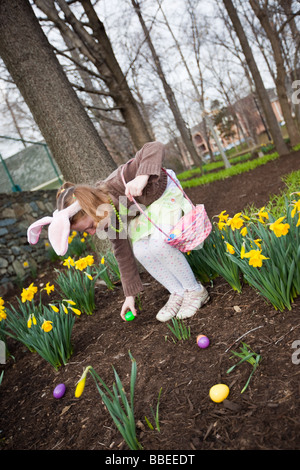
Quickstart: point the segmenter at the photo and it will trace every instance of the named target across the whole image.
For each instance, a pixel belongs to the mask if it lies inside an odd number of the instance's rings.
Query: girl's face
[[[72,224],[71,229],[75,231],[84,232],[86,232],[90,234],[90,235],[94,235],[96,233],[97,223],[87,214],[86,214],[78,220],[75,224]]]

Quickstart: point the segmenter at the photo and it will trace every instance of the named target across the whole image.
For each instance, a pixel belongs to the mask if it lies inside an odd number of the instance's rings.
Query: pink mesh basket
[[[163,168],[162,169],[172,180],[182,192],[185,197],[190,203],[192,207],[191,211],[182,217],[174,227],[169,234],[165,233],[158,225],[153,222],[139,205],[133,197],[133,201],[144,216],[162,233],[166,236],[165,242],[183,252],[187,252],[193,250],[203,243],[210,233],[212,229],[212,225],[208,217],[203,204],[195,206],[188,197],[181,187],[171,175]],[[122,171],[122,177],[124,185],[127,185],[123,175],[123,168]]]

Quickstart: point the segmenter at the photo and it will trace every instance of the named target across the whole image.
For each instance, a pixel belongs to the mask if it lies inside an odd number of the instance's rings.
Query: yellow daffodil
[[[244,227],[240,230],[242,231],[240,232],[242,236],[246,236],[248,231],[247,228],[248,227]]]
[[[33,299],[34,295],[35,294],[31,294],[33,293],[27,290],[28,289],[23,288],[23,290],[21,294],[21,297],[22,303],[25,303],[27,300],[30,301]]]
[[[29,264],[26,260],[23,264],[24,269],[25,268],[29,267]]]
[[[69,256],[68,258],[64,260],[63,265],[63,266],[67,266],[69,270],[70,268],[70,267],[75,265],[75,263],[73,259]]]
[[[249,265],[255,267],[261,267],[262,265],[262,261],[265,259],[270,259],[261,254],[261,250],[251,250],[247,253],[244,253],[243,257],[248,258],[249,258]]]
[[[81,271],[83,271],[88,266],[87,261],[85,258],[80,258],[79,260],[75,261],[75,268]]]
[[[41,327],[43,330],[43,331],[47,333],[51,331],[53,328],[52,324],[53,322],[48,320],[44,320],[44,322]]]
[[[27,327],[30,329],[33,323],[35,326],[37,323],[35,316],[32,314],[31,314],[27,322]]]
[[[77,232],[76,231],[72,231],[72,234],[71,235],[73,239],[77,234]]]
[[[24,303],[27,301],[32,301],[36,292],[37,292],[37,287],[32,283],[27,289],[23,288],[23,290],[21,294],[21,298],[23,303]]]
[[[225,214],[226,212],[226,210],[224,210],[218,215],[219,221],[220,222],[224,222],[224,221],[226,222],[229,216],[229,214]]]
[[[84,258],[86,261],[88,266],[92,266],[94,262],[94,257],[91,255],[89,255]]]
[[[80,242],[81,240],[81,243],[83,243],[85,242],[85,238],[81,238]]]
[[[225,226],[226,228],[226,223],[221,221],[219,221],[217,225],[218,225],[218,228],[221,232]]]
[[[50,306],[53,310],[53,311],[57,313],[58,311],[59,313],[59,308],[52,304],[49,304]]]
[[[245,255],[245,245],[243,244],[241,248],[240,256],[242,260],[243,259]]]
[[[291,212],[291,217],[294,218],[295,214],[300,211],[300,199],[297,201],[293,201],[293,206],[294,206],[292,211]]]
[[[233,231],[236,229],[240,229],[243,226],[244,222],[242,218],[240,217],[241,215],[241,213],[238,213],[234,215],[234,217],[227,220],[227,225],[230,226]]]
[[[68,239],[68,244],[71,244],[73,240],[73,238],[69,236]]]
[[[4,306],[4,302],[5,303],[3,298],[1,296],[0,299],[0,308]]]
[[[103,265],[105,263],[105,259],[103,256],[101,259],[101,264]]]
[[[290,225],[286,223],[286,224],[281,223],[285,217],[283,216],[276,220],[274,223],[270,224],[270,228],[278,238],[282,236],[287,234],[290,227]]]
[[[4,309],[1,309],[0,312],[0,323],[1,321],[6,319],[7,315]]]
[[[93,277],[89,274],[85,272],[83,273],[89,278],[87,279],[93,280]]]
[[[261,241],[263,240],[259,239],[254,239],[256,240],[253,240],[256,246],[258,246],[258,248],[261,248]]]
[[[70,307],[73,312],[78,315],[81,315],[81,311],[78,309],[71,307]]]
[[[83,238],[84,236],[86,238],[88,235],[85,231],[83,234]]]
[[[37,291],[38,289],[35,285],[34,287],[34,283],[31,283],[29,287],[27,289],[35,294]]]
[[[46,291],[49,296],[51,292],[54,291],[54,285],[51,285],[50,287],[50,282],[48,282],[43,290],[47,290]]]
[[[76,303],[72,300],[63,299],[63,301],[64,301],[71,305],[76,305]]]
[[[259,221],[263,224],[264,224],[264,220],[262,219],[269,219],[268,213],[265,210],[264,212],[265,207],[263,207],[259,210],[258,215]]]
[[[226,243],[226,247],[228,252],[233,255],[235,252],[234,247],[230,244],[228,242],[224,242]]]
[[[79,381],[76,387],[75,393],[75,397],[78,398],[82,395],[83,392],[85,387],[86,377],[86,375],[84,378]]]
[[[78,398],[81,396],[84,390],[86,381],[86,377],[88,372],[91,367],[92,366],[88,366],[83,373],[80,379],[77,383],[77,385],[75,391],[75,397]]]
[[[63,309],[65,314],[68,314],[68,310],[66,306],[63,304],[61,305],[63,305]]]

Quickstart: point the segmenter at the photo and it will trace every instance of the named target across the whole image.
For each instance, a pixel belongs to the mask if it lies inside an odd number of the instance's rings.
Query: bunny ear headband
[[[50,224],[48,228],[48,237],[51,244],[57,255],[62,256],[68,251],[68,239],[70,231],[70,218],[81,210],[80,203],[76,201],[69,206],[61,211],[55,210],[52,217],[46,216],[30,225],[27,231],[27,239],[30,244],[35,244],[38,242],[41,231],[44,225]]]

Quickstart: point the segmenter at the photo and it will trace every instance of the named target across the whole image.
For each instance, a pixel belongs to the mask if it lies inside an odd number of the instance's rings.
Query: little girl
[[[151,142],[144,145],[142,149],[136,153],[135,158],[118,168],[106,179],[91,186],[66,183],[57,191],[57,208],[49,228],[49,240],[53,239],[52,245],[54,249],[62,226],[65,226],[64,238],[70,230],[87,232],[92,235],[96,233],[102,239],[103,229],[109,236],[119,267],[125,299],[120,314],[124,321],[126,311],[131,310],[136,316],[135,296],[143,289],[135,257],[152,276],[170,292],[169,300],[157,314],[156,318],[163,323],[175,317],[182,319],[193,316],[201,306],[209,300],[208,292],[196,279],[183,253],[164,242],[165,237],[142,213],[131,219],[127,230],[120,214],[127,204],[130,213],[134,213],[135,208],[133,197],[141,205],[147,208],[146,212],[167,234],[181,217],[183,212],[188,212],[191,208],[181,191],[161,168],[164,157],[164,146],[158,142]],[[37,222],[28,228],[28,238],[30,243],[36,243],[41,227],[35,238],[32,234]],[[168,169],[169,174],[179,183],[174,173]],[[65,218],[69,220],[58,223],[58,217]],[[113,214],[116,214],[115,220],[111,222]]]

